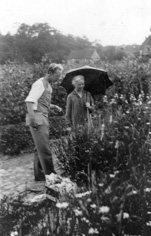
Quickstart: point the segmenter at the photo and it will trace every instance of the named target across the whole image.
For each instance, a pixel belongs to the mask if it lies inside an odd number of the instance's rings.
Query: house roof
[[[151,45],[151,35],[149,36],[148,36],[142,44],[142,48],[147,46],[150,45]]]
[[[147,45],[147,46],[143,48],[142,53],[144,55],[151,55],[151,45]]]
[[[97,50],[94,49],[84,49],[80,50],[72,50],[69,55],[67,59],[69,60],[72,59],[91,59],[92,54]]]

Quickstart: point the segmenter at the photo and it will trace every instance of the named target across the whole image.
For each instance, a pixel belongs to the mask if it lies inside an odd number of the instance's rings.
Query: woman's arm
[[[71,125],[72,123],[72,103],[71,96],[68,96],[67,98],[66,109],[66,113],[65,118],[67,122],[68,125]]]
[[[93,99],[91,94],[89,92],[87,95],[87,99],[86,106],[89,110],[90,112],[94,112],[95,110],[94,103],[94,99]]]

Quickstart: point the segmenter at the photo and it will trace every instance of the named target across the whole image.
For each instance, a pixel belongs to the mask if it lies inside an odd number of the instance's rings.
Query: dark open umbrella
[[[112,81],[110,80],[106,71],[98,68],[87,66],[83,66],[85,67],[82,67],[71,70],[67,73],[66,74],[61,84],[66,90],[68,94],[74,89],[72,82],[73,77],[77,75],[83,75],[85,79],[85,90],[89,91],[92,95],[105,94],[106,89],[110,86],[113,85]]]

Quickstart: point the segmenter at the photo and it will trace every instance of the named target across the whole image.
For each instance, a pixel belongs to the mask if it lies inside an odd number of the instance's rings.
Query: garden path
[[[7,196],[16,195],[21,193],[28,189],[32,189],[42,191],[44,191],[44,181],[42,182],[35,182],[34,180],[33,167],[33,162],[34,154],[32,153],[27,153],[25,154],[21,154],[18,156],[13,157],[5,156],[0,156],[0,199],[5,195]]]

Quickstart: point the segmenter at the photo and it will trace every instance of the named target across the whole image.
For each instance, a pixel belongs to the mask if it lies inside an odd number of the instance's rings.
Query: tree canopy
[[[31,26],[23,23],[19,27],[16,33],[12,36],[9,32],[5,35],[0,34],[0,64],[4,64],[6,61],[11,60],[9,61],[23,62],[25,61],[31,64],[35,63],[39,63],[44,55],[47,54],[52,60],[60,62],[65,61],[71,50],[77,50],[87,48],[95,48],[99,54],[101,59],[110,60],[108,61],[117,60],[121,60],[125,55],[124,51],[119,50],[119,48],[113,46],[103,47],[100,43],[96,42],[90,42],[87,37],[76,37],[70,34],[66,35],[63,34],[59,31],[46,23],[36,23]]]

